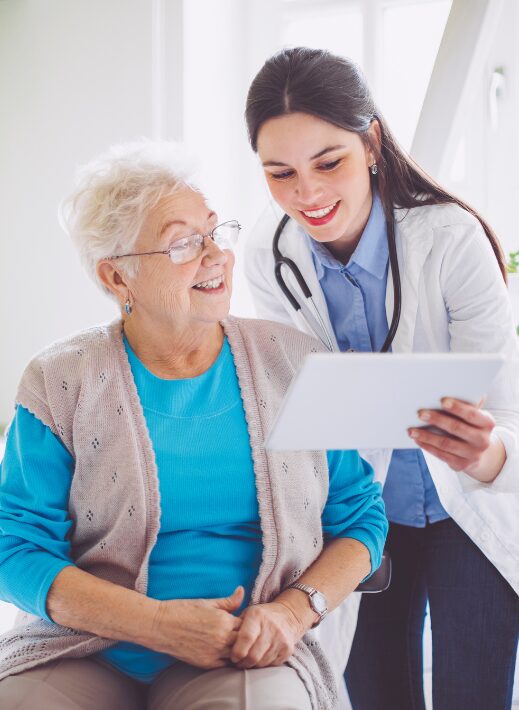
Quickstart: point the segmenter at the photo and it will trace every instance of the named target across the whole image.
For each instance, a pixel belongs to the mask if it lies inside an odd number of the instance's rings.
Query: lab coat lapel
[[[419,300],[420,285],[424,263],[432,247],[433,239],[431,228],[419,214],[424,210],[416,209],[406,210],[398,208],[395,213],[396,244],[400,274],[402,303],[400,320],[392,346],[392,352],[409,352],[413,350],[414,337]],[[386,296],[386,312],[389,325],[392,317],[394,305],[392,272],[389,267]]]
[[[280,246],[281,252],[293,260],[298,266],[312,294],[313,300],[325,325],[330,339],[338,351],[338,346],[330,319],[325,297],[315,271],[312,254],[306,243],[306,237],[302,229],[294,220],[290,220],[280,239]],[[283,274],[292,291],[298,294],[301,304],[306,301],[300,290],[296,280],[288,269],[284,269]],[[305,329],[312,335],[317,336],[309,330],[307,325]]]
[[[395,210],[396,226],[396,242],[401,281],[402,303],[400,322],[392,346],[393,352],[410,352],[413,348],[414,336],[419,300],[419,293],[424,263],[432,247],[433,239],[431,227],[423,217],[425,210],[418,208],[409,210],[399,209]],[[280,240],[281,252],[293,259],[298,266],[312,293],[315,302],[332,340],[336,345],[336,340],[329,316],[325,297],[316,275],[311,252],[306,245],[306,239],[301,228],[291,219]],[[393,281],[390,267],[388,273],[385,306],[389,325],[393,312]],[[285,278],[295,292],[300,293],[297,283],[290,272],[284,270]],[[304,301],[302,294],[300,298]]]

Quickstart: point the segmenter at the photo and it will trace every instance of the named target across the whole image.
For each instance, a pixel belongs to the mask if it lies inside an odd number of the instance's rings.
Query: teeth
[[[195,285],[194,288],[199,289],[213,289],[218,288],[222,284],[223,280],[223,275],[211,280],[201,282]]]
[[[336,206],[337,202],[336,203],[318,210],[310,211],[302,211],[307,216],[313,218],[320,218],[325,216],[331,212],[334,208]]]

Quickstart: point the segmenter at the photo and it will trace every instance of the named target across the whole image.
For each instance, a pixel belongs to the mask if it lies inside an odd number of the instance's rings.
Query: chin
[[[310,235],[318,241],[325,243],[331,243],[341,239],[350,232],[351,228],[350,223],[342,221],[341,223],[337,222],[334,224],[327,225],[318,231],[316,235]]]
[[[310,236],[316,241],[320,243],[331,243],[339,239],[341,234],[343,234],[343,230],[322,229],[315,233],[309,232]]]
[[[229,315],[230,311],[230,299],[225,303],[218,304],[214,306],[214,307],[208,315],[210,319],[216,322],[219,322],[224,319]]]

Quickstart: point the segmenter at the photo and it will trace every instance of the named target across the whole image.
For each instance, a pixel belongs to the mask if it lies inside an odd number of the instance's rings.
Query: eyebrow
[[[162,238],[167,229],[173,226],[179,225],[180,226],[186,226],[186,222],[182,220],[171,220],[163,225],[160,231],[159,238]],[[216,217],[216,213],[212,210],[207,217],[207,221],[215,217]]]
[[[176,225],[180,225],[181,226],[187,224],[183,221],[179,220],[174,220],[168,222],[163,225],[160,231],[159,238],[162,238],[165,232],[172,226]]]
[[[310,157],[310,160],[314,160],[328,153],[342,148],[348,147],[342,144],[336,144],[338,145],[329,146],[320,151],[314,155]],[[283,167],[289,164],[281,162],[273,161],[266,161],[262,163],[263,167]]]

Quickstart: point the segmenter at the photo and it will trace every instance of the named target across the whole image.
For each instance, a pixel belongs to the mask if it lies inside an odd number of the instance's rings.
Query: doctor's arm
[[[422,448],[445,462],[455,471],[462,471],[483,483],[490,483],[499,475],[506,461],[506,452],[503,442],[493,434],[495,423],[493,417],[476,406],[453,398],[444,398],[442,402],[443,410],[420,410],[419,415],[424,424],[434,426],[443,430],[446,434],[439,434],[418,427],[410,430],[410,435]]]
[[[493,251],[481,228],[458,225],[458,229],[468,230],[462,240],[453,240],[444,259],[440,283],[449,320],[450,349],[454,352],[494,352],[504,354],[507,359],[485,401],[485,411],[481,408],[483,403],[476,405],[465,403],[447,396],[442,401],[442,410],[421,410],[419,414],[424,424],[439,427],[446,434],[438,434],[418,427],[408,432],[422,448],[448,464],[454,471],[463,472],[483,483],[491,483],[501,475],[519,432],[519,383],[517,343],[508,294]]]

